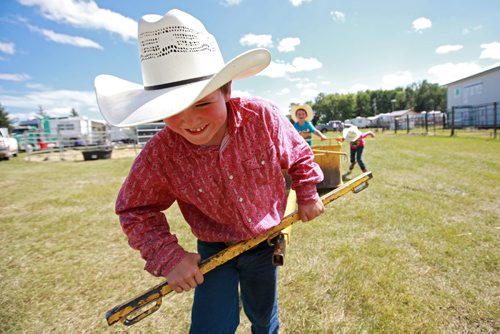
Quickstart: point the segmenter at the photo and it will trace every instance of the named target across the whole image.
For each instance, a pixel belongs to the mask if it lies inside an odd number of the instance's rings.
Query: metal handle
[[[162,299],[161,297],[155,300],[155,302],[156,302],[154,306],[150,308],[138,315],[129,319],[130,318],[127,318],[123,321],[124,325],[129,326],[134,324],[140,321],[146,317],[150,315],[159,309],[162,303]]]
[[[365,189],[369,186],[368,182],[364,182],[364,183],[357,187],[353,189],[354,194],[355,193],[358,193]]]

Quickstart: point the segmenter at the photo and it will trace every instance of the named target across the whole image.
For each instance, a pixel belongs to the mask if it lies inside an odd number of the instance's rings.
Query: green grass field
[[[312,222],[295,224],[284,267],[280,269],[279,289],[281,333],[498,333],[500,329],[500,141],[483,138],[416,136],[386,132],[368,140],[364,159],[374,176],[369,188],[358,194],[349,194],[330,205],[324,215]],[[26,162],[20,157],[0,163],[0,306],[0,333],[185,333],[189,326],[192,293],[166,297],[160,310],[133,327],[118,324],[108,328],[104,316],[106,311],[163,281],[145,272],[140,254],[129,247],[113,211],[116,194],[132,162],[129,158],[80,162]],[[195,243],[177,208],[173,206],[167,213],[173,229],[185,247],[193,251]],[[243,313],[239,333],[249,333],[249,325]],[[357,166],[354,175],[360,173]]]

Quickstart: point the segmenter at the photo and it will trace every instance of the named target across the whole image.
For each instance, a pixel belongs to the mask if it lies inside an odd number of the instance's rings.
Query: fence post
[[[454,136],[455,134],[454,120],[455,118],[455,108],[453,105],[452,109],[451,122],[451,134],[449,135]]]
[[[398,122],[397,118],[394,118],[394,132],[396,135],[398,126]]]
[[[409,134],[410,130],[409,120],[409,116],[407,113],[406,118],[407,134]]]
[[[425,117],[425,121],[424,119],[425,123],[425,131],[427,136],[428,132],[428,113],[426,110]]]
[[[494,109],[493,107],[494,115],[494,139],[497,139],[497,124],[498,126],[497,122],[498,118],[497,120],[497,102],[494,102]]]

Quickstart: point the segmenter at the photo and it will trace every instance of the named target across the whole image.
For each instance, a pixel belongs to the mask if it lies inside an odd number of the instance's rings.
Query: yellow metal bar
[[[136,323],[158,310],[161,305],[161,300],[164,296],[173,291],[166,280],[142,294],[106,312],[106,318],[109,326],[117,322],[121,322],[128,326]],[[284,217],[280,223],[268,230],[263,234],[251,239],[239,242],[204,260],[200,265],[200,271],[205,274],[250,249],[269,239],[276,237],[283,230],[300,220],[298,213],[295,209],[294,211]],[[321,197],[322,201],[325,206],[331,202],[351,192],[357,193],[368,186],[368,182],[372,177],[372,173],[368,172],[362,174],[348,182],[343,184],[334,190]],[[153,303],[156,304],[134,317],[140,310]]]
[[[287,201],[287,204],[285,212],[285,216],[286,216],[292,213],[296,210],[297,206],[297,196],[295,190],[291,189],[290,189]],[[290,244],[292,227],[291,226],[284,229],[283,229],[281,233],[285,235],[286,244],[288,245]]]
[[[327,150],[313,149],[313,153],[315,154],[317,153],[326,154],[343,155],[347,156],[347,153],[343,152],[333,151]]]

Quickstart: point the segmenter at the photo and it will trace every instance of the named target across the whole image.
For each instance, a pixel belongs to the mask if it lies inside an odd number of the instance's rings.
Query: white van
[[[12,137],[9,136],[7,128],[0,128],[0,160],[9,160],[12,156],[17,157],[18,153],[18,143],[16,139]]]

